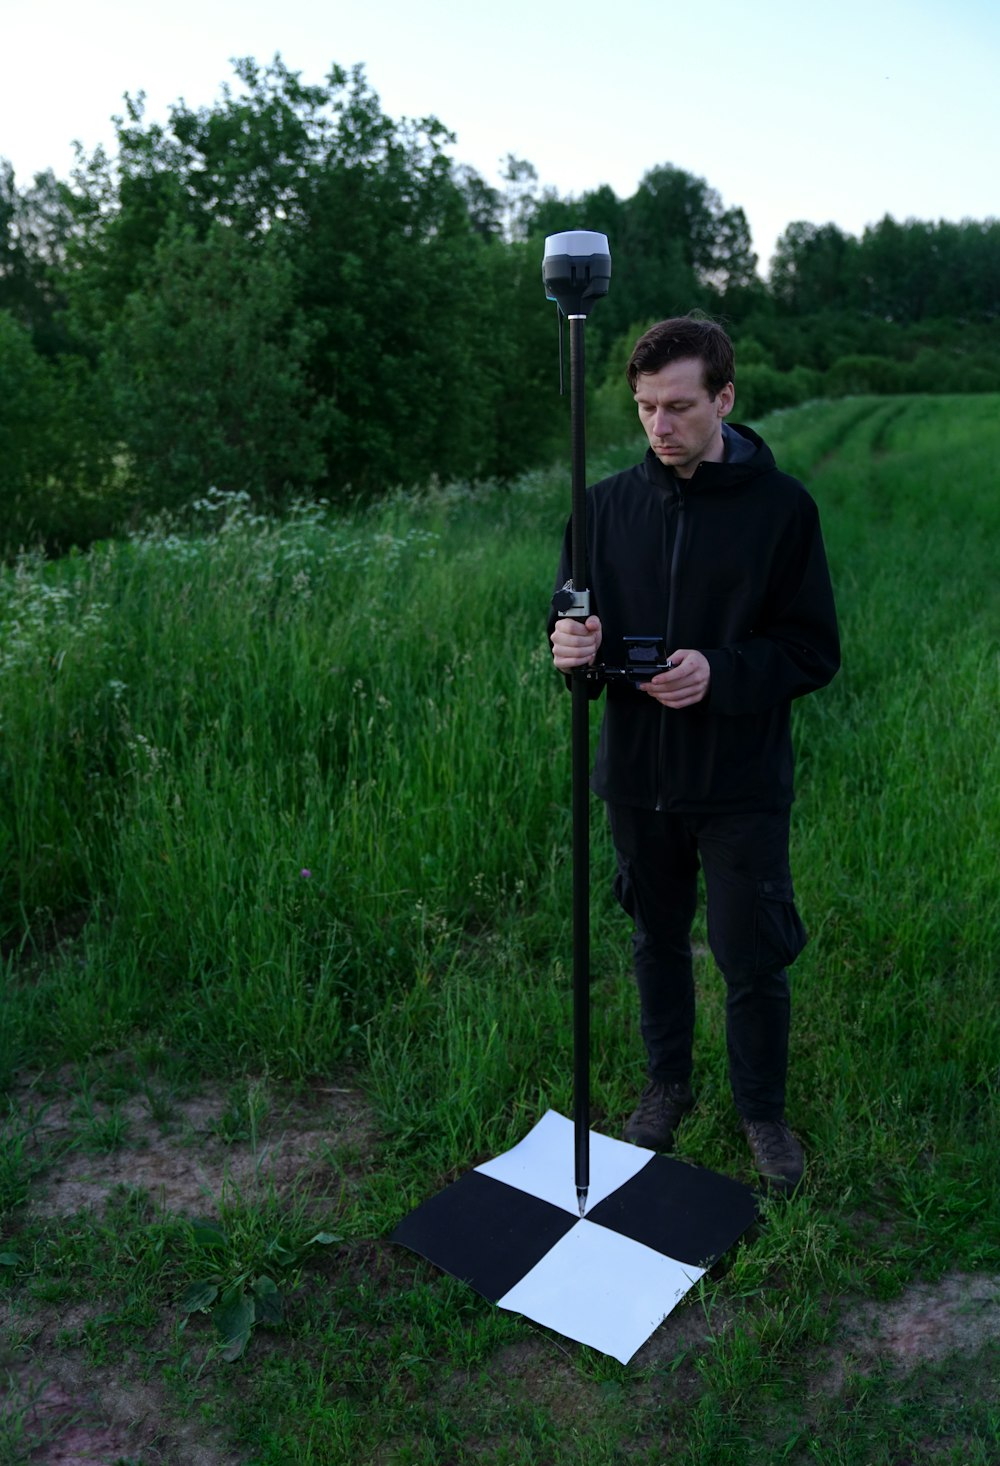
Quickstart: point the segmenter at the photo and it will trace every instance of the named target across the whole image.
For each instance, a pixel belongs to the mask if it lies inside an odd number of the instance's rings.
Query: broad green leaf
[[[276,1324],[281,1321],[283,1310],[283,1297],[271,1277],[263,1275],[254,1280],[252,1287],[255,1303],[255,1318],[258,1323]]]
[[[248,1274],[244,1273],[239,1275],[234,1279],[222,1290],[220,1298],[220,1306],[224,1308],[229,1307],[236,1303],[245,1294]]]
[[[209,1248],[221,1248],[228,1245],[228,1239],[218,1226],[208,1222],[200,1221],[191,1223],[193,1241],[199,1246]]]
[[[195,1283],[189,1286],[181,1298],[179,1306],[182,1312],[189,1313],[197,1311],[207,1311],[215,1301],[219,1291],[218,1280],[207,1279]]]
[[[268,1245],[266,1250],[269,1257],[281,1267],[287,1267],[295,1264],[299,1259],[299,1249],[294,1248],[280,1239],[274,1239]]]
[[[249,1331],[233,1339],[220,1350],[220,1356],[224,1362],[233,1362],[240,1357],[245,1350],[250,1336]]]
[[[255,1305],[252,1296],[245,1294],[231,1304],[217,1306],[213,1314],[213,1321],[222,1346],[222,1357],[228,1361],[239,1357],[246,1345],[255,1319]]]

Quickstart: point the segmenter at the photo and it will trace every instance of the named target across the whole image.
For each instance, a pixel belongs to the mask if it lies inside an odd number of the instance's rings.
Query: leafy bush
[[[838,358],[825,373],[825,395],[837,396],[904,393],[910,390],[910,377],[905,363],[875,355],[853,354]]]
[[[793,406],[820,394],[822,378],[820,374],[805,367],[796,367],[791,371],[781,372],[763,363],[751,363],[738,368],[736,381],[737,391],[737,404],[734,415],[736,420],[756,419],[778,408]]]
[[[91,368],[79,356],[64,356],[53,363],[35,351],[29,332],[6,311],[0,311],[0,464],[0,554],[9,556],[25,546],[42,546],[52,554],[109,534],[120,520],[127,504],[113,462],[106,406]]]

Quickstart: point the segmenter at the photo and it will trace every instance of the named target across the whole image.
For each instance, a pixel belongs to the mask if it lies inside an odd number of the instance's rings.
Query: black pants
[[[806,934],[795,907],[788,855],[789,811],[719,816],[674,815],[609,803],[608,810],[618,867],[614,894],[634,921],[633,958],[640,1003],[641,1030],[647,1053],[649,1077],[666,1082],[690,1081],[695,1008],[690,931],[696,908],[699,863],[705,878],[709,946],[727,984],[726,1026],[730,1081],[737,1110],[749,1120],[783,1119],[788,1051],[790,999],[786,968],[805,946]]]

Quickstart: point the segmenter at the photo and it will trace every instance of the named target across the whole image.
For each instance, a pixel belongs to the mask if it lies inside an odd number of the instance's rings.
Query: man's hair
[[[697,359],[702,362],[704,384],[712,400],[726,384],[734,380],[734,355],[732,343],[724,330],[713,321],[686,316],[661,321],[650,328],[636,342],[626,368],[626,375],[631,391],[635,393],[638,375],[655,373],[669,363],[680,360]]]

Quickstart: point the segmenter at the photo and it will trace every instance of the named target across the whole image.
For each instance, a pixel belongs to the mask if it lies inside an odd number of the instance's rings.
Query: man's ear
[[[735,390],[733,382],[728,382],[716,395],[717,416],[721,419],[727,417],[732,411],[735,400]]]

